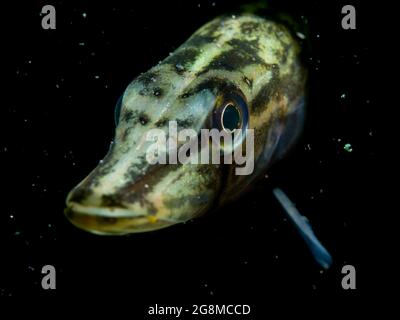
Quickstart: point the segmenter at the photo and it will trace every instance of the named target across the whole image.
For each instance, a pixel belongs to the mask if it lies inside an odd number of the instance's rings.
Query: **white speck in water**
[[[102,164],[103,163],[103,159],[99,161],[99,164]]]
[[[213,1],[211,5],[214,7],[215,7],[216,3],[214,2]]]
[[[311,148],[311,145],[309,144],[307,144],[305,148],[305,150],[309,150],[310,152]]]
[[[320,270],[320,274],[323,274],[324,272],[324,270]]]
[[[322,194],[323,193],[323,189],[322,188],[318,191]]]
[[[373,132],[371,130],[369,133],[369,136],[373,136]],[[5,150],[6,152],[6,147]]]
[[[352,152],[353,151],[352,146],[350,143],[348,143],[344,145],[343,149],[348,152]]]
[[[231,15],[232,19],[236,19],[236,15],[232,15],[232,17]]]
[[[144,185],[145,188],[149,188],[149,185],[147,184]]]
[[[306,37],[303,33],[299,32],[298,32],[296,34],[298,38],[302,39],[303,41]]]
[[[264,178],[265,177],[267,180],[269,178],[268,174],[265,174]]]
[[[10,219],[14,219],[14,215],[11,214],[10,217]]]
[[[320,35],[318,34],[315,36],[318,38],[320,38]]]
[[[344,92],[340,97],[341,99],[345,99],[346,98],[346,94]]]
[[[86,13],[82,13],[82,17],[85,18],[87,17],[87,14]]]
[[[200,2],[197,6],[200,8],[201,6]]]
[[[4,147],[4,152],[7,152],[8,148],[6,147]]]
[[[280,257],[277,255],[276,254],[274,258],[277,259]]]
[[[85,43],[83,42],[79,42],[78,45],[81,46],[85,46]]]
[[[98,79],[101,78],[97,75],[94,76],[95,79]]]

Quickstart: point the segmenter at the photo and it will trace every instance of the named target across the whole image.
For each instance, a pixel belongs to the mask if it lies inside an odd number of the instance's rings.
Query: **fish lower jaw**
[[[79,228],[97,235],[123,235],[133,233],[137,233],[153,231],[173,225],[175,223],[158,219],[156,216],[148,214],[135,213],[130,210],[122,208],[96,207],[87,206],[76,203],[69,203],[64,213],[72,224]]]

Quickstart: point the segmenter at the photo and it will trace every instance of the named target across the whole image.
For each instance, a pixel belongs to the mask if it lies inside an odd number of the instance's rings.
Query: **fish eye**
[[[122,105],[123,95],[121,95],[116,104],[115,110],[114,113],[115,121],[115,125],[118,126],[120,117],[121,109]]]
[[[232,93],[225,94],[222,98],[222,103],[218,103],[218,105],[214,111],[213,122],[215,127],[226,132],[231,133],[238,129],[245,130],[248,126],[248,121],[249,117],[247,104],[243,96],[239,93],[231,92]]]
[[[242,116],[240,111],[236,105],[232,102],[228,102],[223,109],[221,115],[221,127],[226,131],[230,133],[234,132],[234,130],[239,129],[241,128],[242,124]]]

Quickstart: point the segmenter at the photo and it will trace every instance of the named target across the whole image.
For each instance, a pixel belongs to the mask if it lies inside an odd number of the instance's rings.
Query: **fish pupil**
[[[240,112],[237,107],[233,104],[232,103],[228,103],[223,110],[221,120],[222,126],[226,131],[231,132],[241,127],[241,117]]]

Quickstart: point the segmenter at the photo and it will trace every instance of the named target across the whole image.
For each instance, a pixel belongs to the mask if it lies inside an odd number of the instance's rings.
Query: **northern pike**
[[[65,212],[70,221],[78,227],[97,234],[122,234],[156,230],[195,218],[243,193],[256,178],[263,175],[270,165],[285,154],[292,146],[303,126],[306,71],[300,60],[300,47],[297,40],[286,27],[279,23],[250,14],[218,17],[203,26],[175,51],[164,60],[132,81],[124,92],[116,107],[116,133],[108,154],[90,174],[69,193]],[[151,164],[145,158],[150,144],[142,139],[148,130],[156,128],[167,132],[170,121],[175,121],[179,130],[189,128],[198,132],[204,128],[224,129],[229,126],[254,130],[254,169],[250,175],[235,175],[236,164]]]

